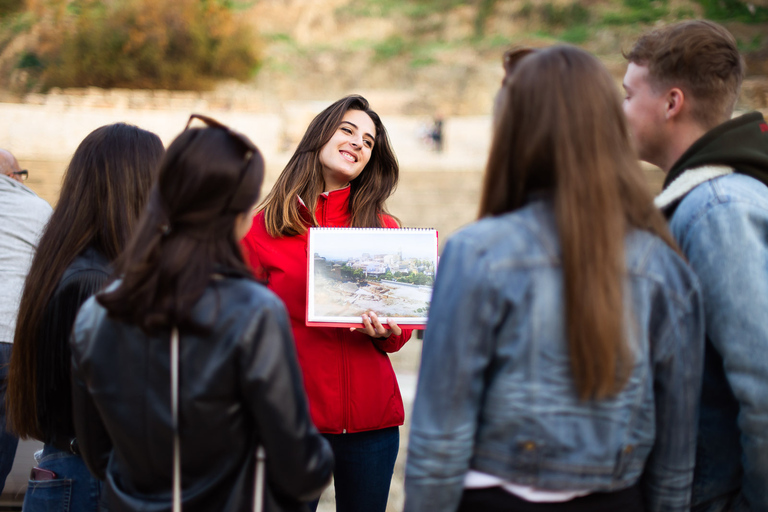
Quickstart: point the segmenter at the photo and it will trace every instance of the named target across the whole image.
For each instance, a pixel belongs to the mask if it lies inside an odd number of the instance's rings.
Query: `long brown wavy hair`
[[[347,110],[359,110],[366,113],[372,120],[376,129],[375,141],[369,161],[361,173],[350,184],[349,214],[351,227],[382,227],[381,215],[387,212],[384,203],[396,187],[399,174],[399,166],[380,116],[370,109],[368,100],[358,95],[351,95],[337,101],[325,109],[313,119],[290,160],[260,207],[264,212],[267,231],[274,237],[302,234],[307,231],[307,224],[300,214],[297,196],[301,198],[310,212],[313,225],[317,225],[315,214],[318,196],[324,191],[323,169],[319,156],[321,150],[337,130]]]
[[[595,57],[575,47],[560,46],[528,54],[520,59],[508,77],[499,101],[492,145],[487,165],[480,211],[480,217],[503,214],[523,206],[529,193],[535,191],[553,192],[556,218],[562,250],[567,336],[572,372],[581,399],[611,397],[624,387],[631,371],[632,355],[624,337],[623,312],[624,240],[626,233],[633,228],[649,231],[677,250],[661,213],[656,209],[629,137],[617,87],[606,69]]]
[[[98,128],[89,134],[78,146],[65,173],[58,203],[42,235],[25,282],[16,327],[9,374],[7,409],[9,428],[22,438],[41,438],[37,412],[38,395],[45,391],[37,389],[38,354],[44,353],[51,364],[51,371],[69,371],[69,354],[67,340],[58,340],[53,347],[41,347],[39,334],[44,313],[65,271],[77,256],[90,246],[112,262],[122,251],[130,236],[147,199],[157,166],[164,152],[161,140],[153,133],[128,124],[118,123]]]

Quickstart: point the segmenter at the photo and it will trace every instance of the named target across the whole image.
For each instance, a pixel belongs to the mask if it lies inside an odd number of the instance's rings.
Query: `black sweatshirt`
[[[665,178],[664,185],[665,189],[686,170],[707,165],[723,165],[733,167],[735,171],[752,177],[768,185],[768,125],[761,112],[752,112],[730,120],[709,131],[700,138],[679,158]]]

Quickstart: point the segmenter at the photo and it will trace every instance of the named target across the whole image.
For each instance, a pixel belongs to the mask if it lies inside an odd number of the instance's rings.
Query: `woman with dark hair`
[[[384,512],[399,445],[399,427],[404,422],[404,410],[396,378],[387,353],[399,350],[410,337],[411,331],[402,329],[393,321],[383,326],[373,311],[362,316],[363,329],[308,327],[305,323],[307,275],[307,235],[309,226],[398,228],[397,220],[387,214],[384,203],[397,185],[399,167],[381,120],[362,96],[348,96],[330,105],[311,122],[295,152],[262,205],[244,244],[252,268],[287,305],[314,423],[330,442],[336,459],[334,479],[337,511]]]
[[[257,446],[266,454],[265,510],[302,510],[301,501],[314,499],[329,482],[333,463],[330,448],[311,423],[285,309],[277,297],[253,279],[238,244],[250,227],[263,178],[264,162],[260,152],[247,138],[206,117],[193,115],[207,124],[206,128],[188,128],[173,141],[160,165],[157,182],[136,232],[116,266],[118,281],[84,305],[76,321],[72,342],[73,396],[76,428],[83,457],[91,471],[105,482],[103,504],[110,511],[251,511],[255,505],[261,465],[256,462]]]
[[[24,511],[75,511],[96,510],[101,484],[89,474],[79,452],[73,423],[70,378],[70,362],[69,335],[79,308],[87,298],[101,289],[108,281],[110,262],[114,261],[124,248],[143,208],[159,161],[165,151],[158,135],[130,125],[119,123],[101,127],[90,133],[77,148],[64,176],[59,200],[42,236],[25,283],[15,333],[8,388],[8,418],[11,429],[22,438],[34,438],[44,442],[43,452],[38,455],[38,467],[34,469],[24,501]]]
[[[574,47],[556,47],[507,59],[512,64],[499,97],[478,222],[453,236],[443,252],[426,332],[410,438],[406,477],[406,511],[680,511],[688,510],[695,454],[697,404],[702,370],[703,334],[701,297],[695,277],[684,262],[650,196],[630,140],[616,86],[610,74],[596,58]]]

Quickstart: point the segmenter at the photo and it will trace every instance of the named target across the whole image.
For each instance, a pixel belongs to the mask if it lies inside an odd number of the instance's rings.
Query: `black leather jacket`
[[[280,300],[260,284],[243,277],[229,276],[213,280],[192,311],[192,320],[209,328],[204,336],[180,328],[180,425],[183,511],[248,511],[252,509],[255,471],[255,450],[262,443],[267,455],[267,495],[265,510],[302,510],[301,502],[316,498],[329,482],[334,461],[329,445],[311,423],[286,312]],[[170,389],[170,330],[147,336],[138,327],[110,318],[93,297],[86,302],[77,318],[72,339],[72,378],[75,427],[82,455],[91,472],[105,481],[102,503],[109,511],[171,511],[173,441]]]
[[[89,247],[76,257],[65,271],[47,306],[38,329],[36,387],[38,426],[43,436],[42,441],[61,450],[69,451],[72,439],[75,435],[72,414],[72,407],[70,389],[70,357],[69,337],[79,309],[88,298],[102,289],[107,282],[110,274],[109,261],[95,248]]]

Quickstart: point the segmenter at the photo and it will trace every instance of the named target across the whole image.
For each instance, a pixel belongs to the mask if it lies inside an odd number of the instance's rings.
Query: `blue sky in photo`
[[[321,257],[332,260],[342,260],[361,257],[364,252],[372,256],[376,254],[396,254],[401,251],[403,259],[415,258],[435,261],[437,254],[437,238],[434,230],[380,229],[371,228],[367,229],[355,228],[322,229],[310,228],[310,254],[318,253]]]

